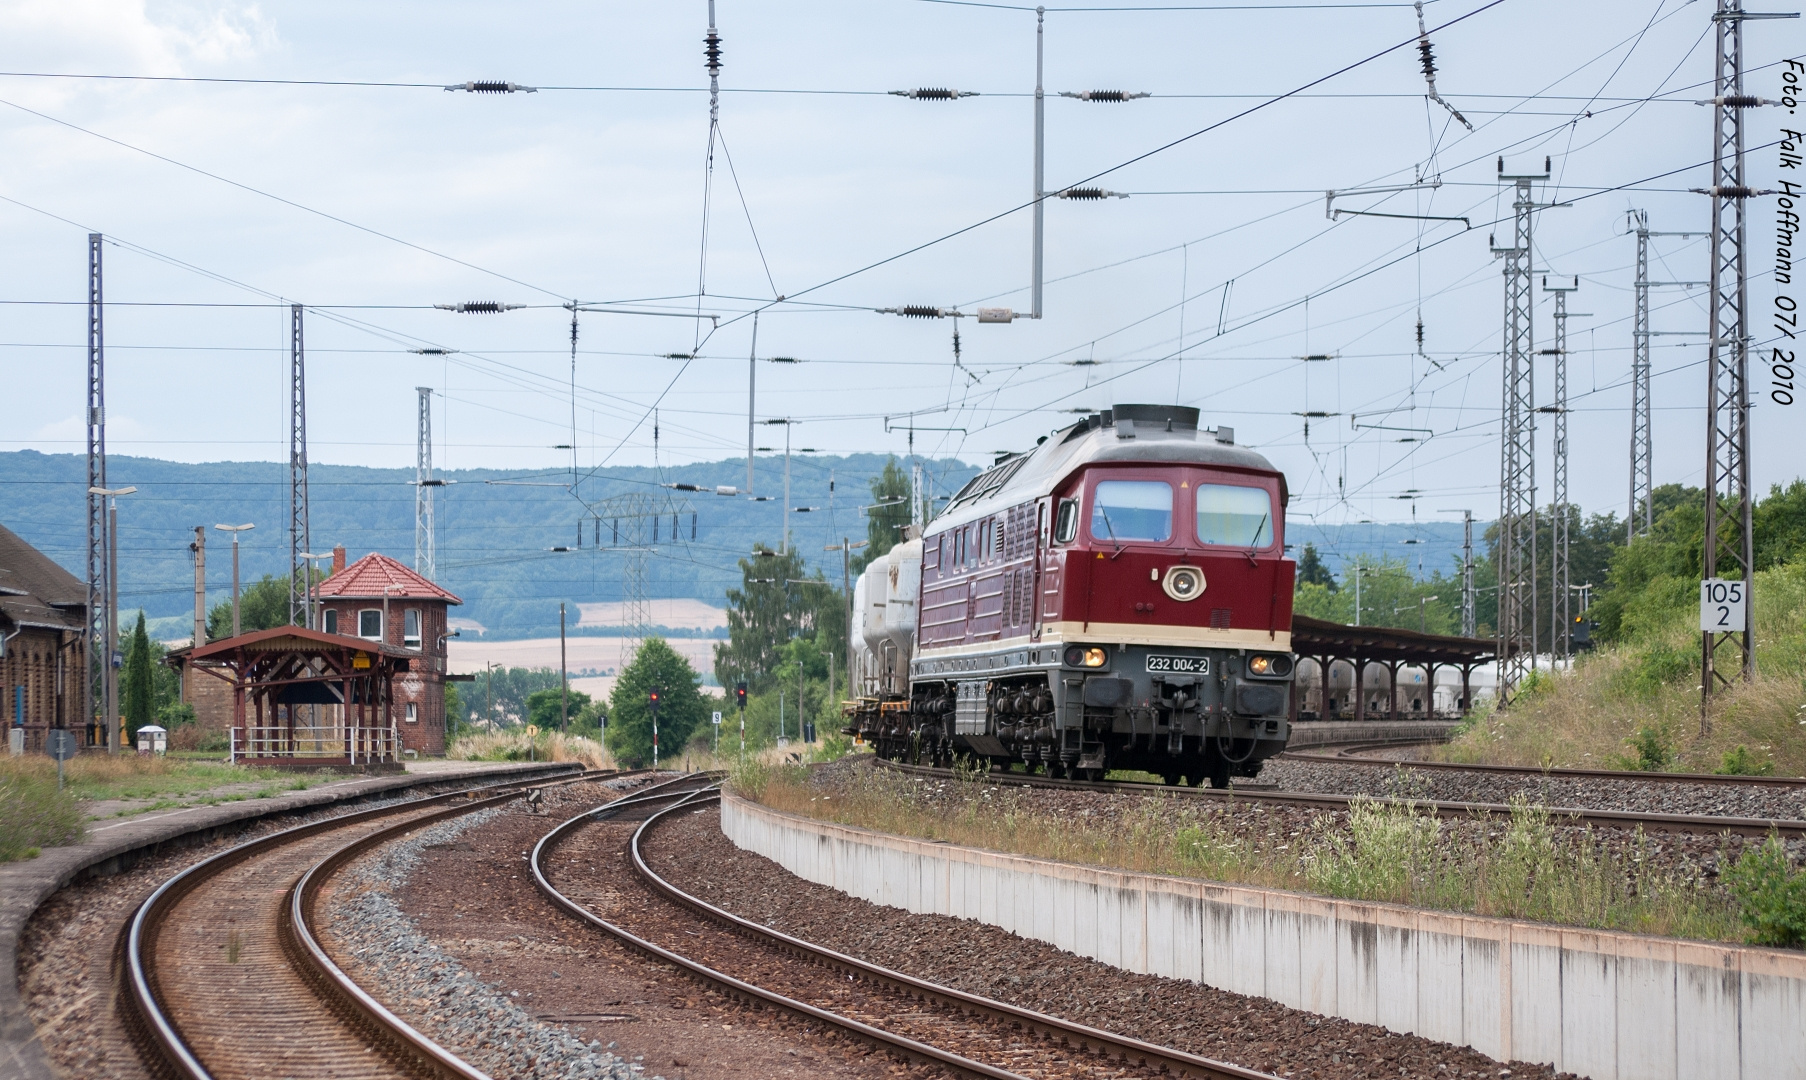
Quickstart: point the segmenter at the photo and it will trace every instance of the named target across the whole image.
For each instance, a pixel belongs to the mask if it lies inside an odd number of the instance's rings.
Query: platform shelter
[[[399,767],[399,750],[394,682],[419,656],[414,651],[380,643],[287,625],[226,638],[192,651],[185,661],[198,671],[227,682],[232,694],[231,757],[236,763],[273,767]]]
[[[1402,667],[1422,667],[1433,694],[1437,670],[1452,667],[1461,671],[1461,692],[1457,703],[1459,714],[1465,716],[1472,708],[1471,672],[1497,658],[1497,644],[1494,640],[1432,634],[1395,628],[1354,626],[1294,615],[1292,630],[1293,654],[1314,660],[1322,687],[1319,720],[1344,719],[1329,688],[1332,665],[1339,662],[1353,670],[1353,720],[1360,721],[1372,718],[1400,719],[1398,673]],[[1369,717],[1365,675],[1369,665],[1383,665],[1388,675],[1385,716]],[[1299,685],[1292,696],[1292,722],[1296,722],[1305,688]]]

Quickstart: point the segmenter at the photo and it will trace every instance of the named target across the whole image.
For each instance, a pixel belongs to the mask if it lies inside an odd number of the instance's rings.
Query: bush
[[[1674,761],[1675,754],[1664,732],[1658,727],[1646,725],[1638,729],[1634,736],[1625,740],[1625,744],[1634,752],[1634,756],[1620,761],[1622,767],[1638,771],[1653,772],[1666,771]]]
[[[41,770],[0,770],[0,838],[0,863],[34,857],[40,847],[79,843],[84,831],[82,815],[73,793],[66,789],[59,791],[54,775]]]
[[[1759,776],[1773,775],[1774,770],[1773,762],[1765,757],[1760,757],[1750,752],[1746,746],[1740,744],[1733,749],[1725,751],[1722,756],[1721,763],[1713,772],[1722,775]]]
[[[1806,872],[1790,868],[1784,845],[1778,835],[1772,832],[1761,845],[1746,848],[1735,864],[1723,874],[1724,881],[1739,905],[1741,918],[1747,930],[1750,943],[1758,945],[1799,947],[1806,944]]]

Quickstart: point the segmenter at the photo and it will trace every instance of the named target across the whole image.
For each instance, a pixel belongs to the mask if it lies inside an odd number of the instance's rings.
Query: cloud
[[[248,59],[269,51],[278,43],[274,27],[256,5],[228,3],[200,4],[150,4],[140,0],[0,0],[0,19],[9,27],[6,46],[1,54],[9,67],[25,66],[35,70],[113,74],[184,75],[207,65]]]

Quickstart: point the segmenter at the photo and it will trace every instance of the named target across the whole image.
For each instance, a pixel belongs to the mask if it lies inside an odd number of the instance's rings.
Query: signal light
[[[748,690],[746,683],[742,682],[735,685],[734,690],[737,706],[742,710],[746,708]]]
[[[648,703],[655,711],[660,701],[660,693],[656,690],[648,691]]]

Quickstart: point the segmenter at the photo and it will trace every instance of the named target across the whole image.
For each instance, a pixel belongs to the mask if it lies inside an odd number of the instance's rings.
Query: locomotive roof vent
[[[1171,431],[1181,430],[1192,431],[1197,430],[1200,412],[1197,408],[1181,406],[1148,404],[1118,404],[1109,412],[1104,414],[1104,423],[1109,424],[1113,418],[1117,423],[1129,422],[1139,426],[1158,427]]]

